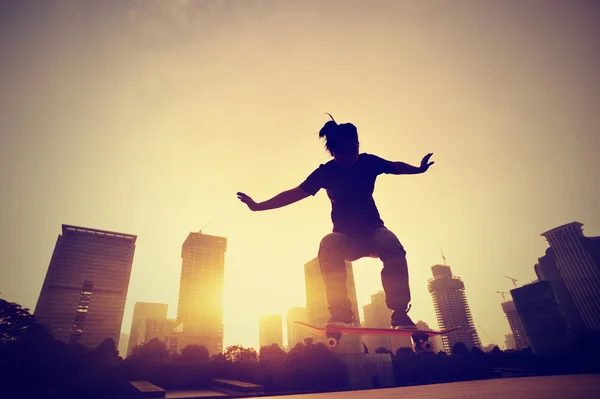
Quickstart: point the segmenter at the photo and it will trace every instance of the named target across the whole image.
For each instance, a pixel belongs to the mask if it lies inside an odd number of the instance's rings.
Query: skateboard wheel
[[[433,344],[430,342],[426,341],[422,343],[421,347],[423,352],[432,352],[433,350]]]
[[[327,341],[327,346],[331,349],[332,349],[336,348],[339,344],[339,340],[335,337],[329,337]]]

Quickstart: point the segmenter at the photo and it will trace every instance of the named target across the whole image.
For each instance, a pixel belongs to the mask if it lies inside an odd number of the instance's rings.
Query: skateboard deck
[[[427,351],[432,349],[431,343],[427,342],[430,336],[445,335],[458,329],[461,327],[456,327],[440,331],[430,330],[400,330],[389,328],[373,328],[351,327],[317,327],[303,322],[295,321],[295,323],[304,327],[316,334],[321,335],[325,335],[328,339],[327,345],[331,348],[335,348],[339,345],[339,341],[344,334],[351,335],[370,335],[393,336],[410,336],[415,343],[415,350],[419,351],[423,350]]]

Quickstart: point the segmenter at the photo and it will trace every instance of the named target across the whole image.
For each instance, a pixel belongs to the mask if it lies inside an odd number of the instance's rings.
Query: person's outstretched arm
[[[393,164],[392,169],[393,170],[392,174],[398,174],[396,175],[405,174],[418,174],[426,172],[429,168],[435,162],[429,162],[430,157],[434,154],[428,153],[422,160],[420,166],[417,167],[403,162],[390,162]]]
[[[241,192],[237,192],[237,197],[253,211],[262,211],[284,207],[308,197],[310,194],[298,187],[282,192],[270,199],[263,202],[257,203],[249,196]]]

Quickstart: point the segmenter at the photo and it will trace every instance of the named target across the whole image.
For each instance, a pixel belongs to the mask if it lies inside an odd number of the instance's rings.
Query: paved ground
[[[226,398],[230,396],[229,395],[218,392],[211,390],[174,390],[170,391],[167,391],[165,398],[170,399],[185,399],[208,398],[222,397]]]
[[[396,388],[320,394],[296,395],[263,397],[262,399],[272,398],[285,399],[355,399],[362,398],[393,399],[397,398],[408,399],[424,399],[428,398],[445,399],[473,399],[477,398],[494,399],[572,399],[595,399],[600,398],[600,374],[593,375],[559,376],[511,378],[418,386]]]

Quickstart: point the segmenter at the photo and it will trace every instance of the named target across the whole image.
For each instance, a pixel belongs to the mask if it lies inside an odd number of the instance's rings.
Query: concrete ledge
[[[211,379],[213,386],[220,387],[230,390],[238,392],[249,393],[264,393],[264,386],[256,384],[247,382],[231,380],[227,379]]]
[[[148,381],[130,381],[131,387],[134,389],[136,397],[141,398],[154,398],[165,397],[167,391],[153,384]]]

